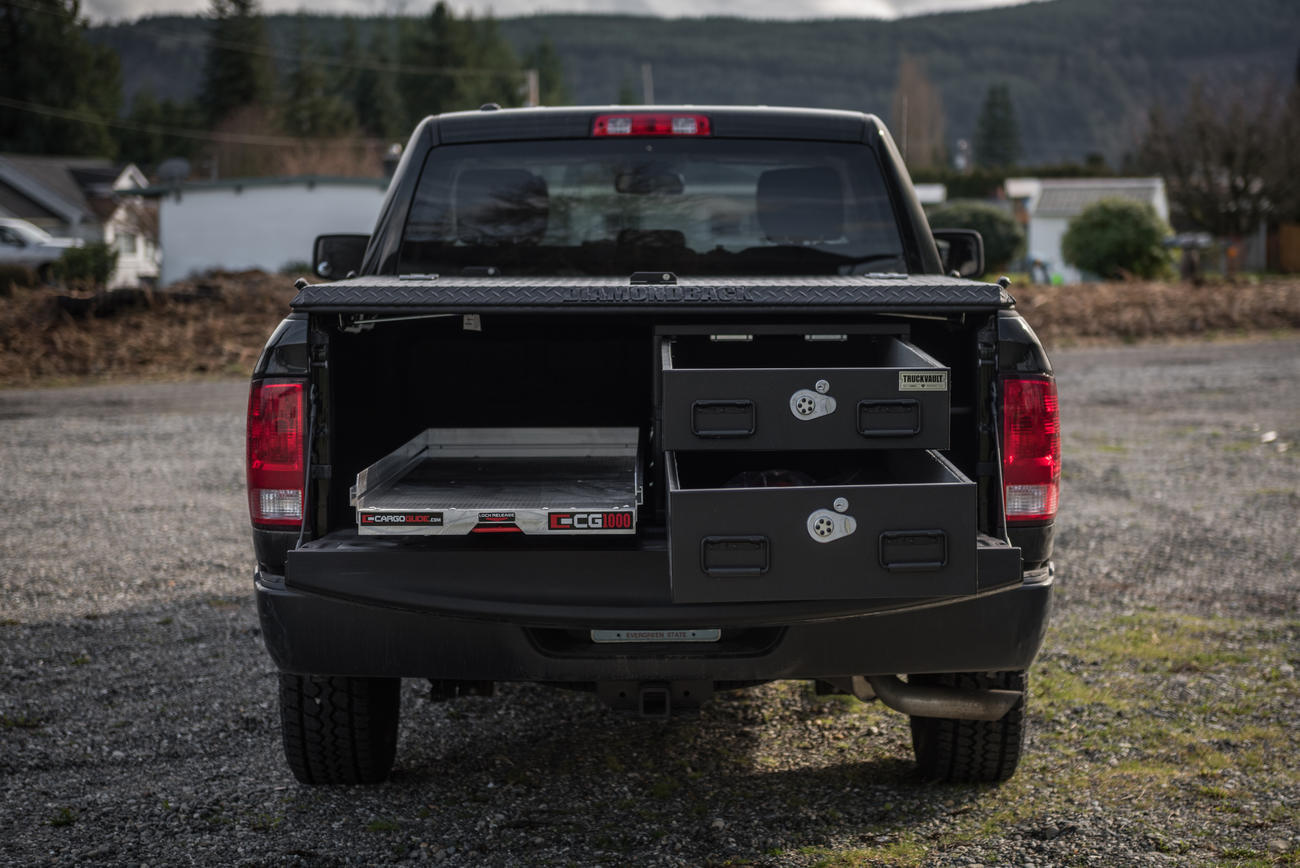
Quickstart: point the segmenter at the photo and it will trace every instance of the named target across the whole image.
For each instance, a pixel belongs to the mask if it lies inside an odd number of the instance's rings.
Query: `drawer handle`
[[[692,406],[692,430],[696,436],[706,438],[734,438],[752,436],[756,430],[756,416],[755,405],[752,400],[696,400]]]
[[[701,569],[707,575],[718,577],[736,577],[757,576],[765,574],[770,567],[769,545],[767,537],[759,535],[747,536],[723,536],[705,537],[701,544]]]
[[[882,533],[879,542],[879,562],[882,567],[892,572],[910,572],[937,571],[947,564],[947,533],[941,530],[916,530],[912,531],[894,531]]]
[[[861,400],[858,405],[858,433],[865,437],[896,437],[913,436],[921,432],[921,408],[917,399],[894,399],[892,400]]]

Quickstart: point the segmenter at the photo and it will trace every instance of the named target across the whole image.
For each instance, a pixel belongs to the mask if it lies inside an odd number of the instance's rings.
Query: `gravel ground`
[[[1056,621],[1032,680],[1031,745],[1017,778],[1002,787],[948,787],[919,782],[912,774],[906,720],[893,712],[784,683],[723,695],[697,718],[658,723],[619,717],[582,695],[508,684],[495,696],[431,705],[413,680],[406,682],[398,766],[390,783],[369,789],[305,788],[295,783],[280,757],[271,667],[253,613],[242,475],[243,383],[158,384],[0,393],[0,586],[0,860],[7,864],[385,864],[419,859],[449,865],[1300,864],[1299,688],[1300,536],[1300,340],[1111,348],[1057,352],[1066,450]]]

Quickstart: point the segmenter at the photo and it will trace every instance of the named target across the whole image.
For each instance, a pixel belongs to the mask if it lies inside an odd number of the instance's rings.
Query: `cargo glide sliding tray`
[[[635,428],[464,428],[427,430],[359,474],[352,495],[360,535],[577,534],[634,534],[641,489],[638,453],[639,431]]]
[[[294,310],[328,313],[410,314],[414,313],[537,312],[549,313],[630,310],[650,312],[788,312],[813,307],[820,310],[942,313],[999,309],[1011,306],[1013,298],[998,285],[938,275],[870,274],[855,276],[751,277],[686,277],[663,283],[635,284],[625,277],[575,277],[553,278],[466,277],[451,275],[365,276],[337,282],[303,286],[291,303]]]

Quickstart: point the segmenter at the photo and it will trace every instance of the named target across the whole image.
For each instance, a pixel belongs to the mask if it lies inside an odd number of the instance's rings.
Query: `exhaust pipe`
[[[915,685],[904,682],[895,675],[871,675],[864,678],[873,693],[887,706],[910,716],[992,721],[1002,718],[1024,695],[1019,691],[995,689],[971,689],[926,685]],[[869,698],[858,694],[859,687],[866,687],[859,677],[853,677],[854,694],[861,699]]]

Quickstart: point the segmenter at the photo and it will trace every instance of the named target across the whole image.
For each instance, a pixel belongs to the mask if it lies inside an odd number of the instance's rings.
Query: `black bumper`
[[[1026,669],[1039,649],[1048,623],[1052,585],[1051,574],[1044,570],[1031,579],[966,597],[941,599],[871,611],[821,604],[814,609],[794,604],[735,604],[676,607],[671,622],[662,608],[657,627],[719,627],[724,631],[718,643],[630,645],[596,645],[587,639],[592,626],[616,628],[646,624],[646,608],[612,607],[578,613],[567,625],[556,620],[553,607],[486,606],[484,612],[382,605],[285,585],[282,577],[258,573],[256,579],[258,608],[267,648],[281,671],[339,675],[421,677],[456,680],[572,682],[644,681],[737,682],[879,674]]]

